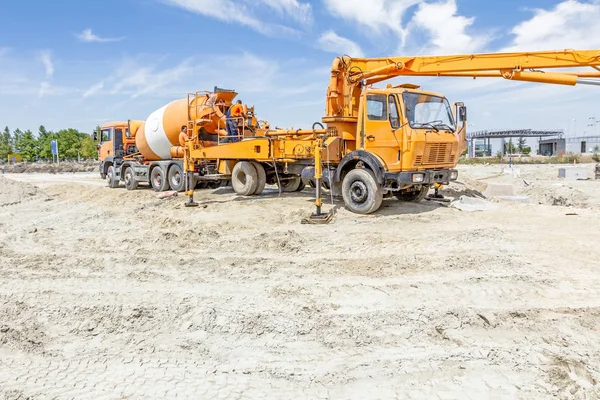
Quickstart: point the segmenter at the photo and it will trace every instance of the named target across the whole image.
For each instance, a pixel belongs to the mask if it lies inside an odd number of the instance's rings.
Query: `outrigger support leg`
[[[327,213],[322,213],[322,200],[321,196],[322,176],[321,153],[323,149],[323,142],[322,138],[317,138],[315,149],[315,175],[316,197],[315,202],[316,212],[309,217],[302,220],[302,224],[326,224],[332,221],[333,215],[331,211]]]
[[[193,172],[186,172],[186,193],[184,194],[188,195],[188,201],[185,203],[185,207],[198,207],[199,204],[194,201],[194,179]]]

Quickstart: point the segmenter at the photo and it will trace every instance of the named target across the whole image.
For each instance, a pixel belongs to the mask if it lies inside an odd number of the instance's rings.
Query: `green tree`
[[[81,139],[80,135],[78,131],[74,129],[64,129],[56,132],[56,137],[58,141],[58,145],[59,155],[61,159],[73,159],[77,158],[81,148]]]
[[[17,129],[13,131],[12,137],[11,146],[14,152],[18,152],[18,149],[16,149],[15,143],[19,142],[23,134],[23,132],[19,129],[17,127]]]
[[[5,127],[4,131],[0,135],[0,160],[5,161],[5,163],[8,159],[8,155],[13,152],[12,144],[12,140],[11,133],[8,127]]]
[[[514,144],[511,137],[511,139],[509,139],[509,142],[504,144],[505,149],[505,154],[514,154],[516,149]]]
[[[83,158],[90,159],[96,159],[98,154],[96,142],[95,143],[91,135],[85,135],[81,143],[81,157]]]
[[[526,146],[526,139],[522,137],[518,139],[518,143],[517,146],[519,153],[523,153]]]
[[[50,142],[52,138],[53,133],[51,131],[47,131],[43,125],[38,128],[37,144],[39,151],[39,158],[48,160],[52,158]]]
[[[15,135],[14,144],[15,149],[21,156],[24,161],[36,161],[38,157],[39,152],[38,143],[32,132],[29,130],[26,131],[21,133],[21,131],[17,136],[17,131],[15,131]]]
[[[596,145],[593,150],[593,152],[592,159],[597,162],[600,162],[600,146]]]

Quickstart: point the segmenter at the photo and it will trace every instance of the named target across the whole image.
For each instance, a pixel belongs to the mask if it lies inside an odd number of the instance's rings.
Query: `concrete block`
[[[505,175],[511,175],[516,178],[520,177],[521,176],[521,172],[520,168],[517,168],[511,167],[509,168],[503,168],[502,173]]]
[[[514,196],[515,194],[514,186],[510,184],[489,184],[483,193],[484,196],[488,198],[492,197],[505,196]]]
[[[559,168],[558,177],[563,178],[569,180],[585,180],[589,179],[589,172],[587,168],[581,167],[562,167],[564,168]]]
[[[528,196],[498,196],[494,198],[505,201],[512,202],[527,204],[531,204],[531,201]]]

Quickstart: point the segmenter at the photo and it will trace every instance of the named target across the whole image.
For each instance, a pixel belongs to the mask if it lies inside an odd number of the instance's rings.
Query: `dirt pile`
[[[48,163],[25,163],[13,165],[4,165],[2,167],[6,173],[50,173],[54,174],[58,173],[81,172],[93,172],[98,170],[98,161],[86,161],[84,162],[61,162],[60,164]]]
[[[0,207],[19,204],[20,203],[41,198],[45,200],[50,198],[36,186],[26,183],[14,181],[0,176]]]
[[[551,186],[543,185],[534,185],[524,188],[521,192],[526,195],[535,203],[545,205],[587,208],[589,196],[574,187],[561,184],[554,184]]]

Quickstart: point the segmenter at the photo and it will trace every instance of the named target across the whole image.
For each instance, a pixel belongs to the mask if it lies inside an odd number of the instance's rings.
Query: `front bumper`
[[[438,170],[414,171],[407,172],[387,173],[385,175],[386,181],[396,181],[399,185],[418,184],[433,184],[437,183],[444,184],[448,184],[449,182],[457,180],[458,176],[458,171],[455,169],[442,169]]]

